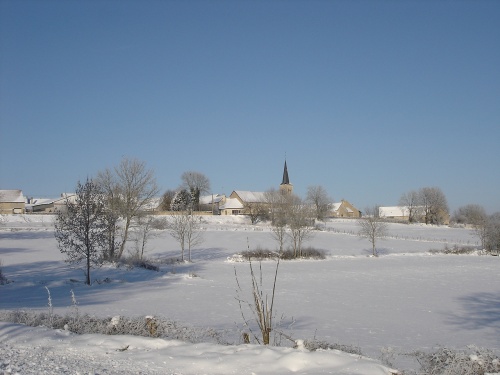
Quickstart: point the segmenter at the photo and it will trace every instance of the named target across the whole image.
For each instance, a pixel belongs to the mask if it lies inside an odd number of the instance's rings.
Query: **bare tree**
[[[137,219],[137,227],[134,234],[134,239],[136,251],[136,257],[141,260],[143,259],[145,250],[148,242],[152,238],[156,237],[159,233],[154,230],[159,229],[164,229],[164,224],[161,219],[159,219],[153,215],[140,215]]]
[[[272,225],[273,224],[275,219],[277,208],[278,208],[280,204],[279,199],[280,201],[280,192],[273,188],[270,189],[264,193],[264,199],[268,207],[269,213],[269,217],[271,221]]]
[[[106,243],[106,227],[104,207],[104,196],[100,187],[91,180],[88,179],[84,184],[78,183],[76,189],[76,203],[66,200],[67,210],[58,211],[55,223],[55,236],[58,243],[58,247],[61,252],[67,256],[67,261],[71,263],[79,263],[85,260],[85,266],[86,284],[91,285],[90,271],[92,266],[100,264],[102,261],[101,253]]]
[[[203,236],[200,230],[201,218],[200,216],[189,215],[189,220],[187,220],[186,242],[188,249],[188,261],[190,262],[192,261],[191,256],[191,251],[195,246],[200,245],[203,241]]]
[[[387,223],[382,220],[376,213],[378,212],[378,208],[376,207],[369,207],[365,209],[365,214],[362,218],[358,220],[358,224],[359,228],[358,235],[365,238],[369,240],[372,245],[372,252],[373,256],[377,256],[376,247],[376,243],[377,239],[387,236],[388,232],[388,227]]]
[[[485,249],[491,252],[496,251],[496,254],[499,255],[500,249],[500,212],[498,212],[488,217],[485,233],[486,233],[485,244]]]
[[[271,189],[265,193],[266,204],[268,205],[268,214],[271,220],[271,236],[278,242],[280,255],[284,250],[284,246],[286,241],[287,229],[287,222],[290,202],[289,195],[275,189]]]
[[[266,220],[269,216],[269,211],[266,205],[262,203],[258,202],[246,202],[244,205],[244,209],[245,213],[247,213],[250,218],[252,224],[255,224],[263,220]]]
[[[167,222],[167,229],[169,230],[170,234],[179,244],[181,248],[181,261],[184,261],[184,255],[186,247],[188,251],[188,261],[191,262],[191,249],[197,245],[201,244],[203,240],[202,234],[200,231],[200,218],[193,215],[188,211],[184,211],[170,216]]]
[[[118,201],[118,205],[117,209],[120,217],[124,220],[123,237],[116,258],[121,258],[124,250],[132,220],[140,215],[150,203],[159,192],[153,170],[147,170],[145,162],[134,159],[124,158],[118,166],[112,170],[106,170],[99,175],[108,175],[117,191]]]
[[[448,206],[447,202],[446,197],[439,187],[424,187],[419,190],[419,200],[422,207],[426,224],[443,224],[448,216]]]
[[[121,200],[119,188],[111,171],[107,169],[106,170],[99,172],[95,181],[102,191],[105,197],[104,203],[105,203],[106,240],[106,247],[103,255],[105,259],[114,260],[121,245],[121,237],[119,221],[120,217]]]
[[[404,207],[408,210],[409,220],[410,223],[418,221],[418,217],[421,210],[420,202],[419,198],[420,198],[418,191],[413,190],[412,191],[405,193],[401,196],[399,201],[399,205]]]
[[[474,229],[475,233],[479,239],[481,243],[482,249],[486,248],[486,244],[488,217],[485,210],[482,206],[475,204],[468,204],[457,209],[453,216],[453,220],[458,223],[471,225]]]
[[[323,220],[325,217],[329,209],[329,205],[331,204],[332,200],[328,195],[327,191],[321,186],[317,185],[313,186],[309,186],[307,190],[306,202],[313,205],[315,209],[316,220]]]
[[[193,209],[199,210],[199,199],[201,194],[208,193],[210,190],[210,182],[208,178],[203,174],[199,172],[191,171],[186,171],[181,176],[181,180],[182,182],[181,187],[186,189],[190,192],[191,196],[191,201]]]
[[[295,258],[302,256],[302,245],[312,234],[314,219],[314,214],[308,205],[304,204],[300,198],[292,195],[290,198],[290,203],[288,211],[288,223],[290,230],[289,235],[291,239]]]

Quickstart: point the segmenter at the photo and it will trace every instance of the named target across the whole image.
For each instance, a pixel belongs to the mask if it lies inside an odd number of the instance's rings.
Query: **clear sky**
[[[77,181],[118,163],[125,156],[145,161],[154,171],[162,190],[177,188],[182,173],[189,170],[202,172],[210,179],[213,192],[230,194],[232,190],[263,191],[280,185],[286,155],[290,180],[297,195],[304,196],[309,185],[322,185],[336,201],[346,199],[362,210],[369,205],[396,205],[403,193],[426,186],[437,186],[445,193],[451,210],[470,203],[482,204],[490,214],[500,209],[500,1],[233,1],[148,1],[0,0],[0,189],[22,189],[26,196],[53,197],[74,189]]]

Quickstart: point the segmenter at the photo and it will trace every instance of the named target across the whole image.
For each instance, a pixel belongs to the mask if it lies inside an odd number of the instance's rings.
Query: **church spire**
[[[293,190],[293,186],[294,185],[290,184],[287,166],[286,159],[285,160],[283,175],[282,182],[280,185],[280,191],[285,192],[283,193],[291,194]]]
[[[289,179],[288,173],[286,160],[285,160],[283,176],[281,185],[288,184],[286,185],[290,184]]]

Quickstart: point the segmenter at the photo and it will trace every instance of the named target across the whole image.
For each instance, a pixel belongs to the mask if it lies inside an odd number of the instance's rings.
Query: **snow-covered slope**
[[[360,347],[363,354],[376,359],[380,358],[382,347],[396,353],[431,349],[438,344],[459,348],[472,344],[496,350],[500,348],[500,323],[498,319],[500,288],[500,257],[469,255],[432,255],[427,251],[455,245],[471,245],[477,243],[473,233],[468,229],[414,225],[390,224],[390,238],[377,243],[380,257],[372,259],[370,243],[356,236],[356,222],[349,220],[334,220],[323,226],[306,245],[325,250],[328,255],[325,261],[281,261],[278,275],[275,308],[280,329],[295,339],[316,339],[328,342]],[[245,328],[237,301],[235,273],[251,301],[248,263],[229,262],[232,255],[248,247],[276,248],[266,224],[251,225],[245,217],[206,217],[203,224],[204,243],[193,251],[193,264],[161,264],[159,272],[106,266],[92,271],[93,287],[84,286],[82,270],[70,268],[57,248],[50,217],[32,216],[25,218],[17,216],[0,227],[0,258],[4,275],[14,282],[0,287],[0,310],[27,309],[47,312],[47,287],[50,291],[54,312],[63,315],[71,312],[71,289],[75,293],[80,312],[100,317],[153,315],[165,317],[193,327],[210,327],[223,333],[228,341],[238,344]],[[93,335],[89,337],[2,324],[0,341],[3,360],[13,350],[23,350],[26,355],[48,353],[61,340],[61,346],[53,352],[57,358],[67,358],[68,364],[79,357],[62,348],[76,347],[80,355],[110,368],[112,362],[134,358],[133,363],[144,360],[144,373],[155,373],[157,366],[165,366],[173,373],[230,373],[232,367],[236,373],[290,373],[296,365],[297,373],[315,374],[342,365],[344,373],[372,374],[382,369],[378,363],[349,355],[338,357],[334,351],[306,353],[289,348],[266,348],[251,345],[223,346],[212,344],[192,344],[153,339]],[[148,243],[147,257],[162,260],[179,256],[179,246],[167,232],[161,232]],[[275,263],[270,261],[262,264],[264,289],[267,293],[272,285]],[[367,366],[373,370],[352,370],[352,364],[342,362],[355,358],[355,364]],[[39,338],[38,344],[26,337],[34,334]],[[122,353],[115,350],[127,345],[128,349]],[[170,356],[177,361],[169,368]],[[244,311],[246,318],[251,319],[250,311]],[[136,373],[136,367],[130,366],[130,373]],[[107,373],[100,366],[98,373]]]

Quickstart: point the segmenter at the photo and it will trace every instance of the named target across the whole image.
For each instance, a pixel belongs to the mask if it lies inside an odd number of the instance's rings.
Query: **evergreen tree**
[[[171,211],[184,211],[188,209],[191,203],[191,196],[189,192],[185,189],[182,189],[178,191],[177,192],[172,200],[171,207]]]

